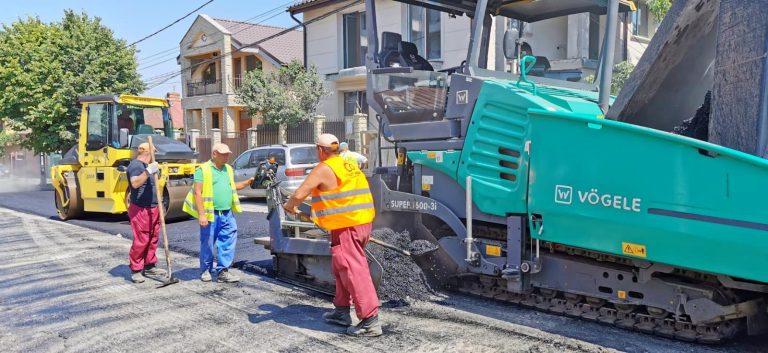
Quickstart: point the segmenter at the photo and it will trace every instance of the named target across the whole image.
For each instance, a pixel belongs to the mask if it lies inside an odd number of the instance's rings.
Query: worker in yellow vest
[[[237,191],[246,187],[252,182],[253,178],[235,184],[232,167],[226,163],[232,152],[226,144],[218,143],[213,146],[211,160],[203,164],[194,173],[194,188],[188,193],[183,206],[183,210],[199,220],[200,230],[200,279],[205,282],[212,281],[212,272],[217,275],[217,282],[239,282],[238,276],[228,271],[234,259],[237,236],[237,225],[233,212],[241,212]],[[216,267],[213,266],[213,250],[215,246],[217,254]]]
[[[321,163],[310,173],[284,206],[286,211],[295,214],[299,212],[298,207],[311,193],[312,197],[312,220],[320,227],[331,232],[332,271],[335,277],[336,291],[333,302],[335,310],[323,315],[324,320],[347,327],[347,334],[354,336],[378,336],[382,334],[381,324],[378,319],[378,297],[369,270],[368,264],[364,250],[370,238],[375,212],[373,200],[366,177],[356,164],[346,161],[339,156],[339,141],[333,134],[322,134],[317,138],[316,147]],[[355,326],[351,326],[350,306],[354,304],[359,323]]]

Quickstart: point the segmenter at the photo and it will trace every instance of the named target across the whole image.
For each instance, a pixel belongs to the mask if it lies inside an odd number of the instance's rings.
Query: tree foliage
[[[324,87],[315,67],[311,67],[305,70],[301,62],[294,60],[276,72],[266,73],[261,70],[254,70],[246,74],[241,86],[236,93],[236,100],[247,107],[249,114],[253,116],[261,114],[266,122],[276,124],[294,125],[302,121],[310,119],[318,106],[320,98],[326,94]]]
[[[8,146],[14,144],[18,142],[18,135],[15,131],[4,130],[0,132],[0,157],[4,157],[7,151],[6,150]]]
[[[613,66],[613,72],[611,84],[611,94],[616,95],[620,92],[623,87],[634,69],[634,65],[627,61],[623,61]],[[584,80],[588,82],[596,83],[594,75],[588,75]]]
[[[672,0],[648,0],[647,4],[648,10],[655,18],[657,23],[660,23],[665,16],[668,11],[671,7],[672,3]]]
[[[80,109],[77,96],[101,94],[138,94],[146,88],[138,73],[134,47],[128,48],[124,40],[115,38],[112,30],[104,26],[98,17],[91,18],[85,13],[78,14],[67,9],[61,22],[44,23],[37,18],[30,18],[19,20],[10,25],[4,25],[0,35],[0,116],[7,119],[7,127],[17,131],[31,130],[30,138],[19,141],[22,146],[33,149],[37,153],[47,153],[60,151],[76,143]]]

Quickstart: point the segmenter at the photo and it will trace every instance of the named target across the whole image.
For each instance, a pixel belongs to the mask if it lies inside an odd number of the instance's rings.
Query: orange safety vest
[[[311,218],[318,226],[329,231],[349,227],[371,223],[375,216],[375,212],[373,200],[366,177],[355,163],[349,163],[337,155],[328,159],[323,162],[331,168],[335,174],[339,185],[335,190],[326,191],[313,190],[312,197]]]

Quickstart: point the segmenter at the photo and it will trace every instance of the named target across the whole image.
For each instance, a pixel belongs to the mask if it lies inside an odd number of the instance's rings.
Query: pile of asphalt
[[[426,240],[419,239],[421,240],[416,240],[412,241],[409,245],[409,250],[412,255],[422,255],[438,249],[438,246]]]
[[[676,134],[698,139],[704,141],[708,141],[709,137],[709,124],[711,112],[711,98],[712,92],[708,91],[705,96],[704,103],[698,108],[693,117],[683,121],[681,125],[674,127],[673,133]]]
[[[409,305],[417,301],[433,300],[438,293],[430,287],[422,270],[411,258],[394,251],[371,243],[367,248],[384,268],[384,273],[378,290],[379,298],[386,306],[393,307]],[[433,244],[423,240],[411,241],[408,231],[398,232],[388,228],[381,228],[373,231],[371,236],[402,249],[412,251],[416,250],[423,254],[433,247],[438,248]]]

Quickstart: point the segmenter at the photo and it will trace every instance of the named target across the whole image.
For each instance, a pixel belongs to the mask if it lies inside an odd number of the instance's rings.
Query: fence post
[[[200,135],[200,130],[198,129],[189,129],[188,132],[189,145],[193,150],[197,150],[197,139]]]
[[[247,129],[248,135],[248,148],[252,148],[257,146],[258,144],[258,130],[254,127],[252,127]]]
[[[212,139],[212,145],[214,145],[220,143],[221,143],[221,129],[217,129],[213,128],[215,129],[211,129]]]
[[[281,144],[287,144],[287,128],[286,124],[280,124],[278,128],[278,143]]]
[[[362,152],[363,133],[367,131],[367,114],[358,113],[354,115],[353,122],[353,131],[352,138],[355,142],[355,150],[358,152]]]
[[[314,116],[314,128],[313,141],[317,141],[317,138],[324,132],[324,128],[326,119],[326,115],[321,114]]]

